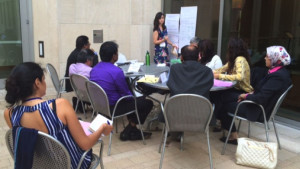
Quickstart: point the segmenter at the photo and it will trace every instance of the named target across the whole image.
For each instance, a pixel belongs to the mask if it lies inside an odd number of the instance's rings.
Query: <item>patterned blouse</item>
[[[236,81],[237,82],[235,86],[236,89],[241,90],[242,90],[248,93],[253,91],[253,89],[251,85],[250,84],[250,67],[247,61],[244,57],[240,56],[238,56],[235,60],[235,61],[232,74],[220,74],[223,73],[227,73],[228,67],[228,63],[227,63],[222,67],[218,69],[214,70],[214,72],[219,73],[219,79],[222,80]]]
[[[165,41],[160,44],[155,45],[155,52],[154,61],[156,64],[159,63],[164,63],[168,61],[168,54],[167,41]],[[162,31],[160,29],[156,30],[158,31],[158,40],[160,40],[164,39],[165,38],[163,37],[168,35],[167,28]]]

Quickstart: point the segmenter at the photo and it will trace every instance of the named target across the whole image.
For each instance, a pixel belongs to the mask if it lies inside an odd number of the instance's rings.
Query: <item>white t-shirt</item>
[[[218,55],[214,55],[211,61],[206,64],[206,66],[212,69],[213,70],[217,69],[223,66],[222,63],[222,62],[219,56]]]

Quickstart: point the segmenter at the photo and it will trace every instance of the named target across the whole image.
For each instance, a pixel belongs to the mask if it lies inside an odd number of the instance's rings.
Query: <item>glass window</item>
[[[164,7],[164,13],[166,14],[171,13],[178,13],[179,15],[181,7],[186,6],[197,6],[198,8],[197,19],[196,32],[196,36],[202,39],[207,39],[211,40],[214,44],[215,45],[215,49],[217,49],[218,31],[219,21],[219,17],[220,1],[218,0],[169,0],[165,0]]]
[[[300,86],[300,48],[296,46],[300,46],[300,29],[299,25],[300,21],[300,15],[298,11],[300,10],[300,1],[296,0],[232,0],[230,1],[225,1],[224,12],[223,34],[222,35],[223,39],[222,46],[222,56],[226,55],[227,40],[232,36],[237,36],[245,40],[248,44],[251,57],[252,66],[265,67],[264,59],[266,48],[273,45],[279,45],[284,46],[292,57],[292,62],[288,69],[290,70],[293,83],[294,86],[288,94],[283,103],[277,115],[297,121],[300,121]]]
[[[7,78],[7,77],[14,66],[18,64],[23,62],[22,49],[21,35],[20,18],[20,7],[19,0],[0,0],[0,57],[0,79],[2,79]]]

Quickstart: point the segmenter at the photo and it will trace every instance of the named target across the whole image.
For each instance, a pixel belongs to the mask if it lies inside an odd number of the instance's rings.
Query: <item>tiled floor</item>
[[[161,131],[153,131],[152,137],[146,141],[147,145],[143,145],[141,141],[127,141],[123,142],[119,140],[119,132],[113,135],[111,156],[107,156],[108,141],[108,137],[103,138],[105,144],[103,156],[104,166],[107,169],[154,169],[159,167],[160,158],[160,154],[158,153],[158,149],[161,136]],[[209,162],[206,137],[204,134],[194,133],[185,133],[184,151],[180,151],[178,142],[172,142],[166,149],[163,167],[165,169],[196,169],[209,168]],[[276,168],[281,169],[300,169],[300,137],[300,132],[283,126],[279,126],[279,130],[283,147],[283,149],[278,151],[278,164]],[[236,146],[228,145],[225,155],[220,154],[223,144],[218,140],[222,135],[222,133],[216,133],[210,132],[210,141],[213,159],[214,168],[219,169],[230,169],[249,168],[241,166],[235,164],[235,154]],[[8,128],[3,118],[3,107],[0,110],[0,147],[0,169],[13,168],[13,161],[6,148],[4,137]],[[252,135],[256,135],[258,139],[264,139],[264,129],[260,126],[252,126]],[[93,149],[94,153],[98,154],[99,150],[99,145],[95,145]],[[274,133],[270,132],[271,140],[275,140]],[[123,127],[121,122],[118,126],[120,131]],[[241,136],[245,136],[242,129]],[[246,128],[245,124],[240,128]],[[90,117],[90,112],[87,117]]]

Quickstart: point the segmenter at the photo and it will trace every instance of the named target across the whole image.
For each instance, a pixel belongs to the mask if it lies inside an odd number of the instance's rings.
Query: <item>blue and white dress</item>
[[[48,134],[60,141],[66,148],[68,151],[70,155],[71,161],[71,168],[73,169],[77,168],[77,166],[79,162],[82,155],[85,151],[80,148],[73,139],[67,126],[63,124],[61,120],[58,118],[57,114],[53,112],[54,111],[50,108],[49,104],[54,102],[54,99],[53,99],[38,104],[34,106],[22,106],[22,105],[14,107],[13,114],[12,112],[11,120],[13,127],[17,126],[21,126],[20,121],[24,113],[31,113],[37,110],[39,110],[41,116],[48,130]],[[89,151],[86,156],[82,164],[81,168],[84,169],[89,168],[90,165],[92,160],[92,151]]]

